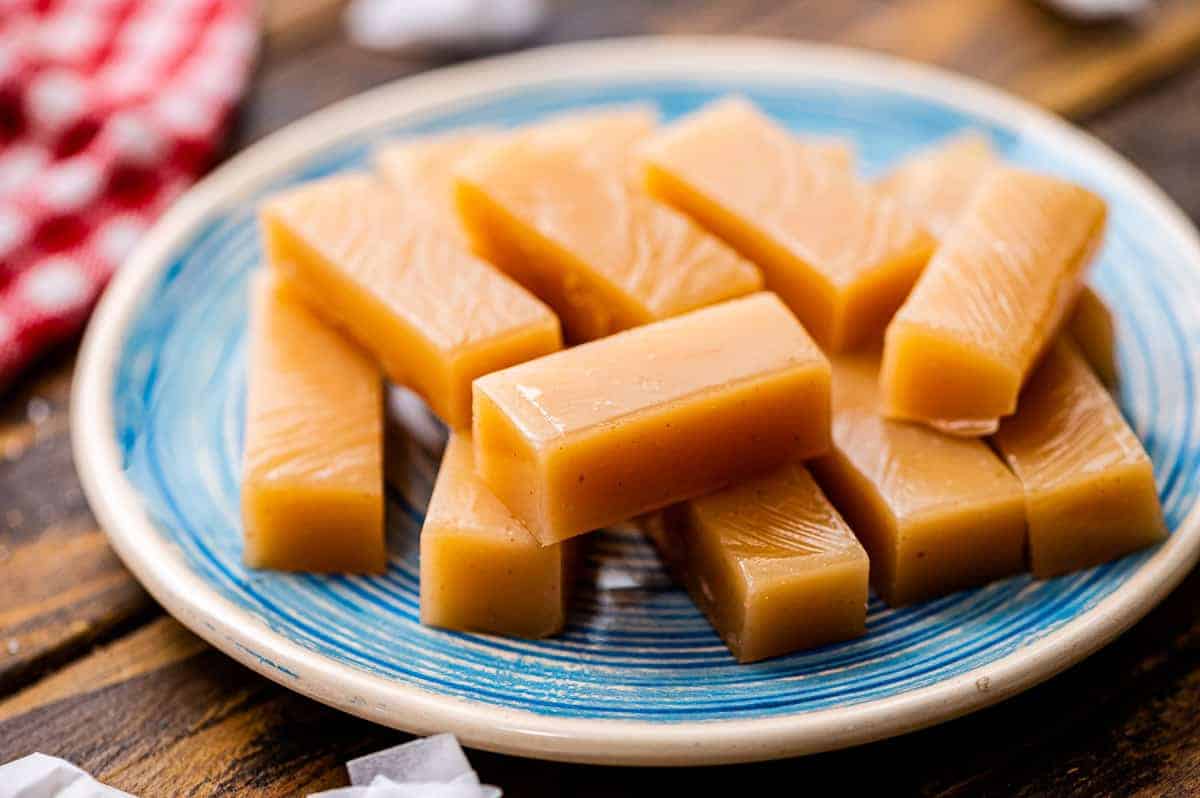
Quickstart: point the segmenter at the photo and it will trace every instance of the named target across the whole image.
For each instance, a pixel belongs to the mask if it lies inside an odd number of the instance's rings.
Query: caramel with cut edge
[[[500,502],[475,474],[472,442],[468,436],[454,432],[446,445],[420,536],[420,610],[422,623],[445,628],[533,638],[555,634],[564,626],[572,571],[571,562],[573,542],[542,547],[524,525]]]
[[[1084,286],[1066,323],[1065,330],[1071,337],[1099,379],[1110,389],[1116,386],[1119,380],[1117,357],[1116,324],[1114,315],[1103,299],[1089,286]]]
[[[622,110],[551,121],[515,134],[464,163],[459,172],[457,199],[461,218],[479,252],[549,304],[561,316],[566,338],[579,343],[759,290],[763,283],[759,270],[676,211],[653,200],[630,179],[636,143],[653,128],[653,116],[642,110]]]
[[[678,581],[682,582],[739,662],[750,662],[863,635],[868,597],[868,557],[861,545],[803,466],[795,462],[766,475],[664,510],[640,520]]]
[[[1165,539],[1166,530],[1149,457],[1110,396],[1069,339],[1063,338],[1047,353],[1022,393],[1017,413],[1003,421],[992,441],[1024,485],[1031,569],[1036,577],[1049,577],[1102,563]]]
[[[829,363],[798,322],[774,295],[761,293],[637,328],[482,377],[475,382],[474,433],[476,466],[483,481],[545,545],[732,484],[790,461],[823,453],[829,446]]]
[[[409,199],[410,212],[428,216],[431,223],[441,225],[464,247],[469,247],[469,238],[460,223],[454,201],[455,172],[462,163],[482,148],[497,143],[504,134],[497,130],[481,128],[463,130],[390,142],[379,149],[375,156],[375,167],[382,177]]]
[[[979,132],[969,131],[949,138],[904,160],[877,183],[880,190],[905,205],[928,230],[940,239],[946,235],[957,220],[986,175],[1000,163],[986,136]],[[1116,384],[1118,377],[1116,357],[1115,326],[1112,314],[1099,295],[1090,286],[1084,286],[1066,322],[1066,327],[1101,380],[1111,387]]]
[[[1084,275],[1103,234],[1106,211],[1102,200],[1087,190],[1059,179],[1000,166],[987,175],[958,222],[953,225],[910,295],[887,328],[882,366],[883,412],[890,417],[925,422],[956,434],[981,435],[994,431],[999,418],[1015,412],[1019,390],[1041,354],[1057,334],[1080,291]]]
[[[876,183],[880,191],[906,207],[931,234],[940,239],[945,237],[968,203],[984,177],[999,161],[987,137],[980,132],[969,131],[950,137],[905,159]]]
[[[470,424],[471,382],[481,375],[561,348],[558,321],[547,307],[497,270],[477,258],[423,215],[410,212],[405,197],[374,177],[350,173],[295,187],[267,201],[261,214],[267,254],[272,266],[290,278],[318,313],[346,331],[379,361],[389,379],[418,391],[440,418],[454,428],[465,428]]]
[[[367,355],[313,314],[277,276],[266,271],[253,278],[247,404],[241,497],[245,541],[244,558],[249,567],[297,571],[379,573],[386,567],[383,488],[383,399],[381,374]]]
[[[1025,517],[1022,487],[997,456],[982,440],[951,437],[925,426],[887,420],[879,414],[878,356],[868,353],[831,357],[833,372],[833,452],[809,464],[822,487],[854,531],[870,556],[872,585],[886,602],[894,606],[920,601],[1017,573],[1024,568]]]
[[[643,147],[645,181],[650,193],[687,213],[762,269],[768,289],[779,294],[821,345],[836,352],[877,337],[909,291],[934,248],[933,238],[897,203],[857,180],[827,147],[805,143],[742,99],[717,102],[668,126]]]

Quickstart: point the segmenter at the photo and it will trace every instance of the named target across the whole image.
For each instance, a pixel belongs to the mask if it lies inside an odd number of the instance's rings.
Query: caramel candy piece
[[[644,519],[643,526],[655,541],[666,562],[740,662],[751,662],[858,636],[865,632],[869,566],[866,552],[802,464],[790,464],[770,474],[670,508]]]
[[[428,215],[432,223],[445,225],[448,233],[464,246],[469,246],[469,240],[460,223],[454,201],[455,170],[480,148],[496,144],[501,139],[502,133],[486,129],[469,129],[439,135],[398,141],[384,146],[376,153],[375,164],[377,171],[394,187],[411,200],[409,204],[411,212]]]
[[[1106,212],[1103,201],[1087,190],[1055,178],[1007,168],[996,168],[987,175],[959,222],[952,227],[902,308],[887,328],[882,370],[883,410],[890,417],[928,422],[954,434],[981,435],[994,431],[998,418],[1013,413],[1022,383],[1063,322],[1081,288],[1083,275],[1102,237]]]
[[[859,182],[827,147],[807,145],[742,99],[718,102],[662,131],[643,147],[646,185],[651,193],[687,213],[763,269],[767,287],[780,295],[818,342],[827,349],[842,350],[879,335],[910,290],[933,250],[934,241],[898,204]]]
[[[960,216],[984,177],[1000,163],[985,135],[972,131],[953,137],[907,159],[878,183],[880,190],[904,204],[929,231],[939,238],[944,237]],[[1116,356],[1115,327],[1111,312],[1092,288],[1084,286],[1067,320],[1066,327],[1102,381],[1111,387],[1116,384],[1118,375]]]
[[[545,545],[729,485],[792,460],[824,453],[829,447],[829,364],[798,322],[774,295],[760,293],[631,330],[480,378],[475,383],[474,431],[477,470],[486,483]]]
[[[585,341],[759,290],[763,282],[757,269],[674,210],[654,201],[630,179],[635,144],[652,129],[653,118],[642,111],[623,111],[559,120],[519,134],[469,160],[460,168],[457,198],[461,217],[479,252],[549,304],[560,316],[568,340]]]
[[[898,606],[978,585],[1024,570],[1025,515],[1022,486],[983,441],[949,436],[924,426],[886,420],[878,412],[878,357],[871,353],[833,357],[833,452],[809,464],[822,486],[867,550],[871,563],[871,580],[876,590],[889,605]]]
[[[381,572],[386,568],[382,463],[383,403],[381,375],[367,355],[317,318],[277,276],[264,272],[253,279],[247,406],[241,499],[245,539],[244,560],[249,567],[322,572]]]
[[[332,177],[297,187],[271,199],[262,210],[262,223],[271,265],[291,278],[318,312],[347,331],[380,362],[389,379],[418,391],[447,424],[460,429],[470,424],[471,383],[477,376],[560,349],[561,339],[557,320],[547,307],[489,265],[472,256],[441,229],[408,212],[404,197],[375,178],[359,174]]]
[[[1109,388],[1116,386],[1119,379],[1116,344],[1116,329],[1114,316],[1103,300],[1092,288],[1084,286],[1067,321],[1065,328],[1100,380]]]
[[[939,238],[944,237],[959,217],[983,179],[999,162],[984,134],[973,131],[958,135],[906,160],[879,182],[880,190],[904,204],[929,231]],[[1110,311],[1092,288],[1085,286],[1067,320],[1066,327],[1101,380],[1111,387],[1116,384],[1118,376],[1114,322]]]
[[[420,537],[420,610],[422,623],[446,628],[532,638],[551,636],[563,628],[572,569],[568,565],[567,549],[575,542],[543,547],[479,479],[474,472],[473,446],[469,436],[454,432],[446,446]]]
[[[1151,461],[1106,390],[1068,339],[1063,338],[1047,353],[1022,393],[1017,414],[1004,420],[992,440],[1024,486],[1031,568],[1036,577],[1050,577],[1105,562],[1165,539],[1166,529],[1156,490]]]
[[[983,179],[999,162],[986,136],[975,130],[954,136],[908,158],[877,183],[879,190],[905,206],[929,232],[939,239],[945,237],[968,203]]]

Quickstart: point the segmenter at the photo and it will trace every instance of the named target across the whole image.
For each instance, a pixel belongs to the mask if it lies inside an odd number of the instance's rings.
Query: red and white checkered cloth
[[[251,71],[257,43],[257,9],[253,0],[0,0],[0,387],[40,353],[78,332],[105,284],[147,226],[207,165]]]

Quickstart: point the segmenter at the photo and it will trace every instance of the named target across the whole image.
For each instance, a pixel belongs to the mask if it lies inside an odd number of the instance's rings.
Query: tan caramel
[[[879,336],[891,316],[904,299],[931,254],[935,242],[898,204],[856,180],[846,167],[845,158],[825,145],[808,145],[772,121],[748,102],[735,99],[716,103],[665,128],[643,147],[646,185],[652,194],[684,211],[763,269],[767,287],[780,295],[820,344],[837,351]]]
[[[926,422],[957,434],[980,435],[994,431],[998,419],[1015,411],[1019,390],[1037,359],[1057,333],[1079,293],[1087,267],[1104,233],[1105,203],[1090,191],[1058,179],[1000,166],[990,171],[957,224],[953,225],[911,293],[887,329],[882,369],[883,409],[889,417]]]
[[[469,229],[478,251],[548,303],[560,316],[569,341],[586,341],[761,289],[762,279],[757,269],[678,212],[655,201],[629,179],[635,144],[652,130],[654,118],[643,111],[627,110],[554,121],[516,134],[463,165],[459,172],[458,205],[464,225]]]
[[[870,555],[872,584],[884,600],[895,607],[985,583],[1023,570],[1025,531],[1024,502],[1021,485],[983,441],[949,436],[924,426],[886,420],[879,414],[878,359],[872,354],[834,356],[833,360],[834,452],[810,464],[822,486]]]
[[[906,207],[931,234],[940,239],[947,235],[983,179],[999,162],[985,134],[972,131],[954,136],[908,158],[878,182],[879,190]]]
[[[431,136],[398,141],[387,144],[378,151],[375,158],[375,166],[380,175],[408,199],[408,211],[428,218],[432,224],[442,225],[463,246],[469,246],[467,235],[461,226],[454,201],[455,172],[464,161],[484,147],[496,144],[503,134],[496,130],[482,129],[470,129]]]
[[[1116,342],[1116,326],[1113,314],[1104,301],[1092,288],[1084,286],[1066,323],[1065,329],[1102,382],[1111,389],[1119,382]]]
[[[487,485],[545,545],[723,487],[793,460],[825,453],[829,444],[829,364],[798,322],[774,295],[761,293],[625,332],[479,378],[475,383],[474,433],[477,469]]]
[[[1023,391],[1017,413],[1003,422],[992,440],[1023,484],[1029,528],[1029,555],[1034,576],[1048,577],[1099,564],[1162,540],[1167,535],[1149,458],[1108,393],[1070,341],[1064,337],[1047,354]]]
[[[246,562],[250,567],[323,572],[382,572],[385,567],[382,442],[383,406],[381,375],[367,355],[315,316],[274,274],[262,273],[253,280],[246,426],[241,496]]]
[[[868,561],[866,553],[802,464],[790,464],[769,474],[676,506],[642,520],[670,568],[740,662],[751,662],[862,635],[865,629],[868,594]]]
[[[986,175],[1000,163],[987,138],[977,131],[957,135],[907,159],[879,182],[880,190],[905,205],[928,230],[940,239],[946,235],[962,213]],[[1102,381],[1112,387],[1117,381],[1115,326],[1111,312],[1093,289],[1085,285],[1068,317],[1066,327]]]
[[[402,194],[367,175],[350,174],[306,184],[276,196],[265,205],[261,217],[271,265],[292,279],[318,313],[348,332],[380,362],[389,379],[418,391],[443,420],[456,429],[470,426],[471,382],[478,376],[559,349],[561,344],[558,322],[548,308],[494,268],[468,253],[461,244],[420,215],[411,215]]]
[[[555,634],[564,626],[571,574],[568,549],[574,542],[542,547],[528,530],[475,475],[472,442],[468,436],[456,433],[451,435],[442,459],[420,537],[420,613],[424,624],[454,629],[535,638]]]

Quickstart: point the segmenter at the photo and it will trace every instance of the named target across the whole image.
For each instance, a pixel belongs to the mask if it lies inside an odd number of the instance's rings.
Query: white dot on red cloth
[[[82,11],[64,11],[42,23],[39,32],[39,43],[41,51],[44,55],[57,60],[79,60],[88,56],[99,42],[101,33],[99,23],[96,18]]]
[[[155,69],[152,67],[148,69],[136,64],[122,62],[105,68],[98,79],[104,90],[114,102],[121,102],[150,89]]]
[[[120,46],[134,52],[144,55],[160,56],[181,49],[182,36],[187,34],[186,26],[179,25],[178,21],[162,15],[146,15],[128,24],[122,29],[120,37]]]
[[[76,262],[67,257],[55,257],[47,260],[24,275],[21,279],[21,291],[27,301],[39,310],[52,313],[74,309],[87,298],[90,282]]]
[[[109,139],[109,145],[121,155],[138,163],[145,163],[156,159],[163,151],[164,143],[160,133],[140,114],[133,111],[122,111],[113,115],[106,124],[106,133]]]
[[[24,241],[28,233],[29,227],[28,223],[24,217],[13,212],[0,209],[0,258],[11,252]]]
[[[53,170],[46,178],[42,189],[44,202],[56,209],[62,211],[79,209],[91,202],[98,196],[101,186],[101,177],[99,169],[95,163],[83,158],[78,158]]]
[[[119,217],[108,222],[100,229],[96,233],[93,239],[101,254],[110,264],[117,266],[130,252],[144,231],[145,225],[137,219],[132,217]]]
[[[12,144],[8,146],[0,155],[0,194],[16,191],[40,170],[50,158],[45,150],[33,146]]]
[[[187,134],[198,134],[204,132],[209,123],[210,110],[202,101],[190,96],[178,93],[174,93],[165,96],[155,105],[159,118],[175,130]]]
[[[81,116],[85,110],[86,96],[86,88],[80,79],[71,73],[59,70],[44,73],[35,77],[30,87],[29,100],[32,114],[40,123],[53,127],[61,127]]]
[[[256,32],[250,26],[229,22],[221,22],[211,26],[201,46],[202,50],[208,55],[221,57],[225,59],[245,57],[252,49],[256,42]]]

